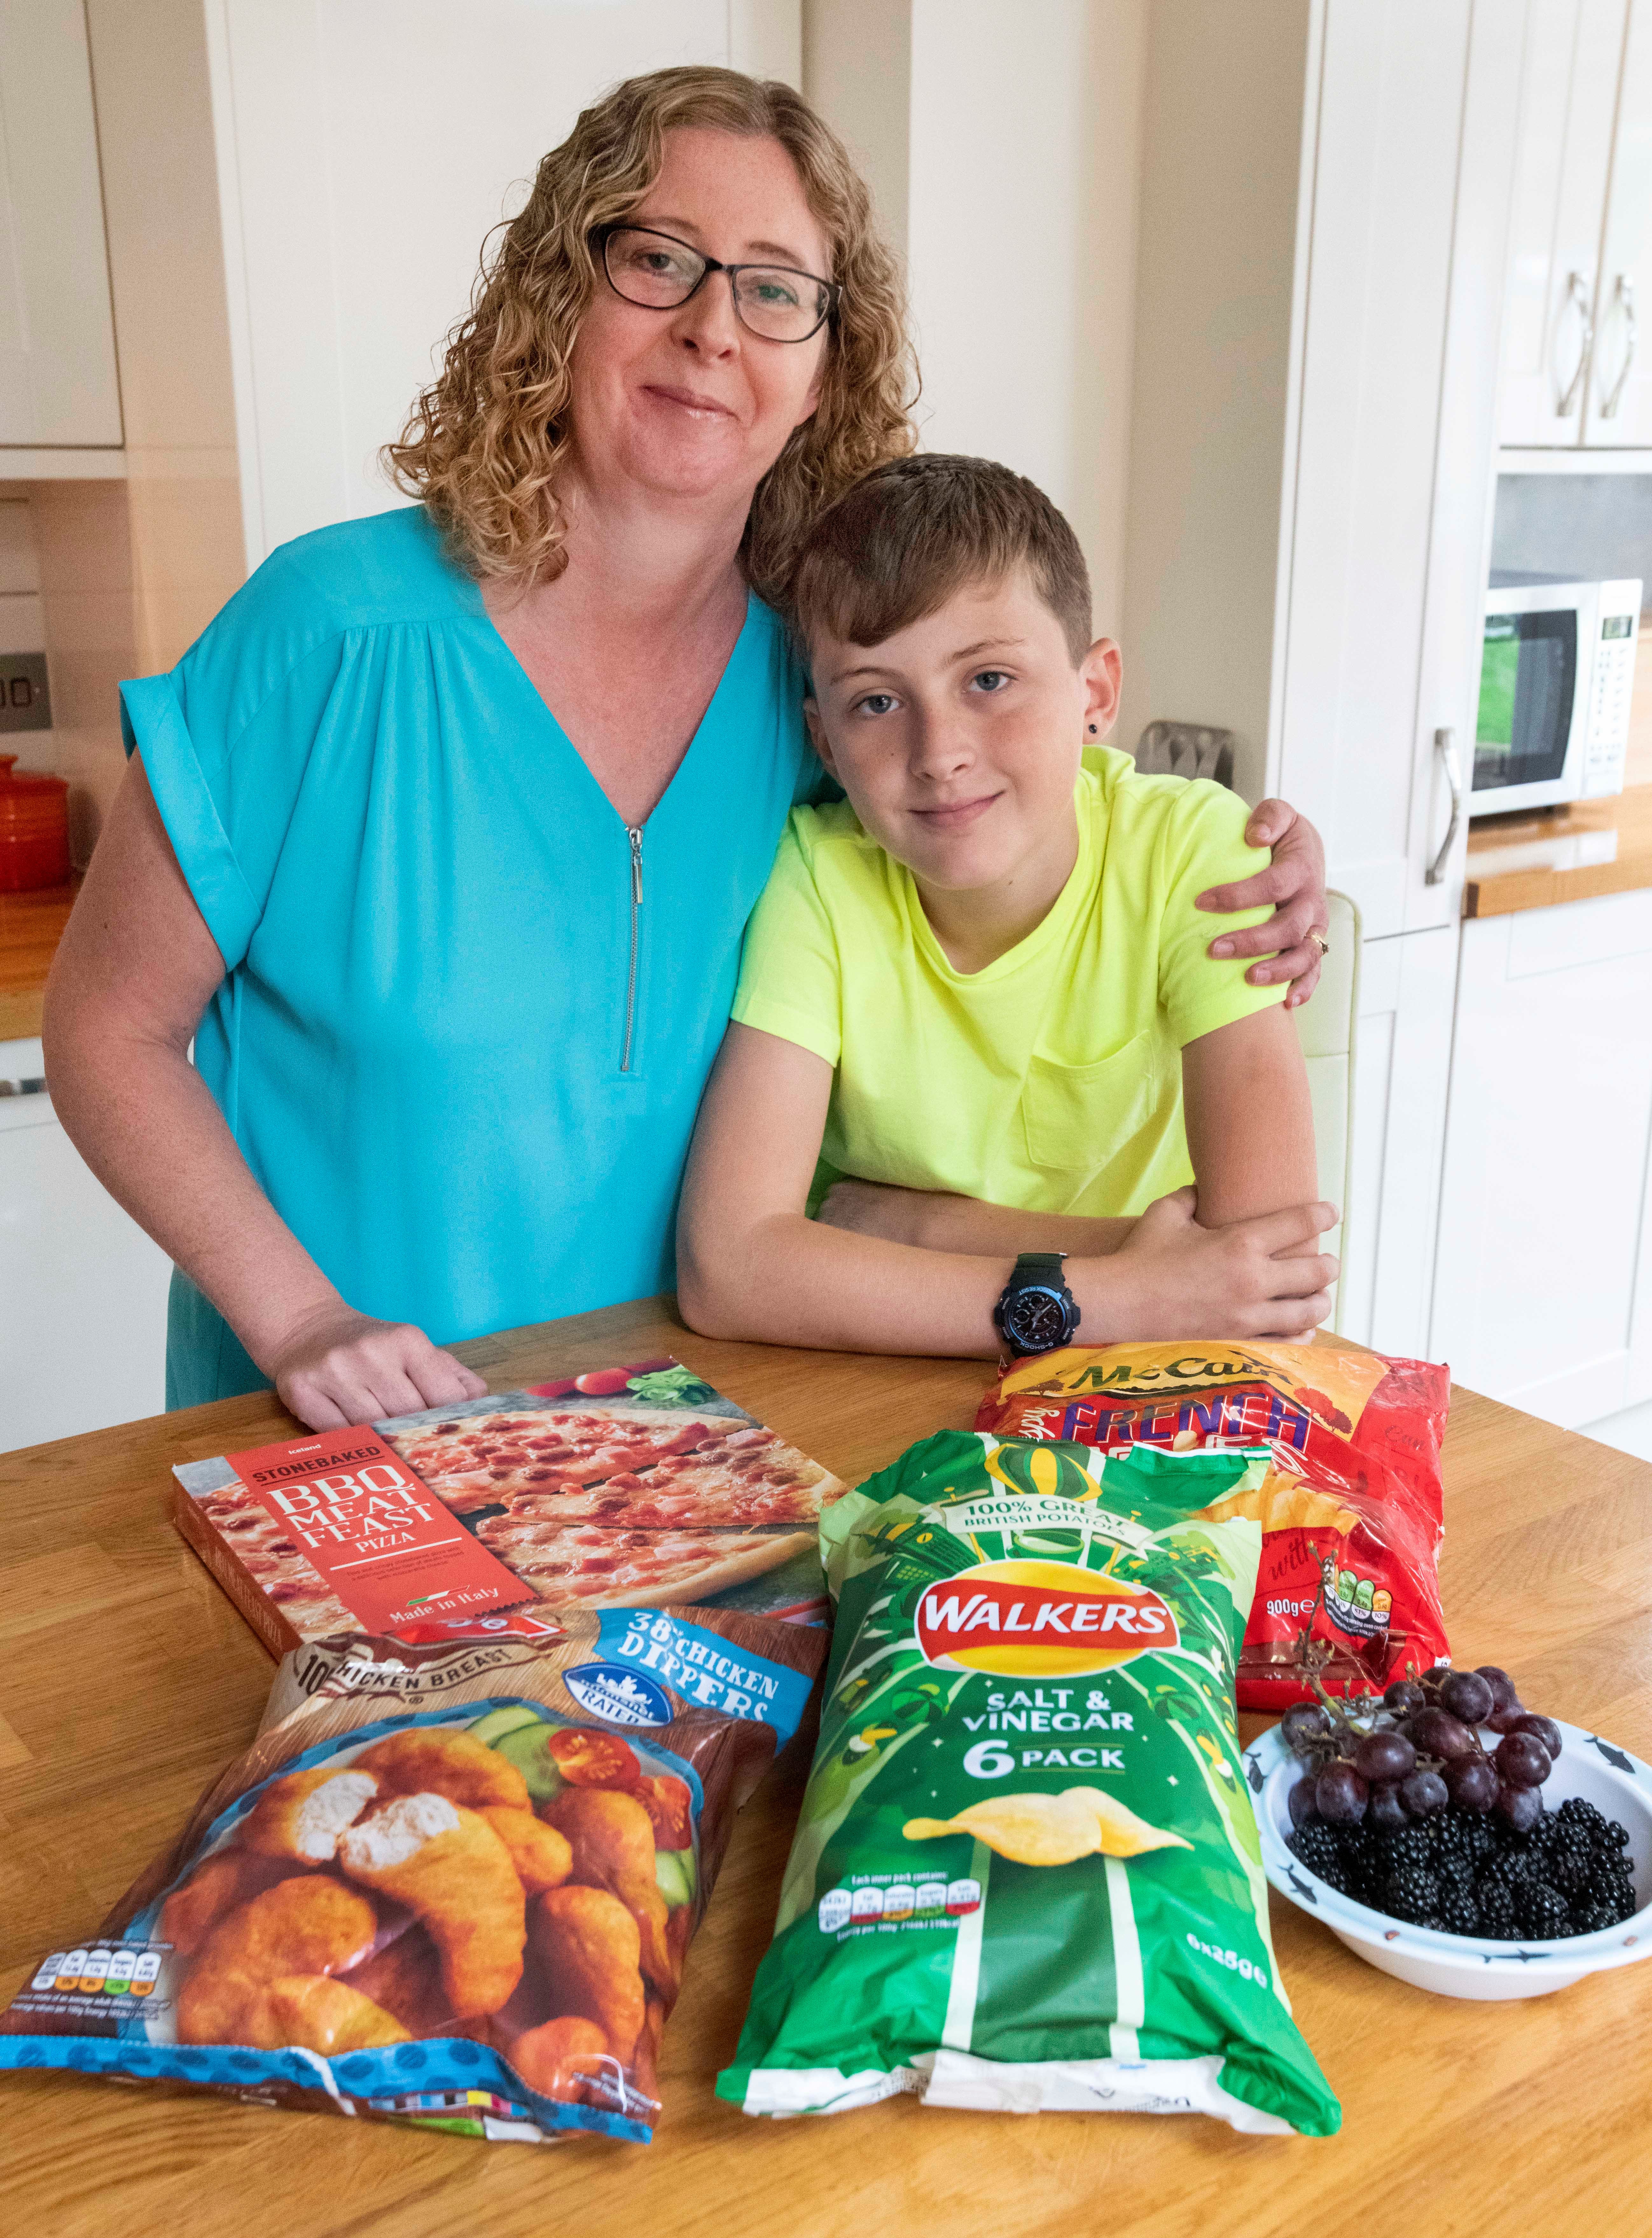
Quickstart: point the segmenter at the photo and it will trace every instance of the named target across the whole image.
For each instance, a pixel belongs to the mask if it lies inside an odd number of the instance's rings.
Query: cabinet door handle
[[[1450,791],[1451,809],[1448,829],[1437,853],[1425,871],[1425,884],[1431,886],[1443,882],[1447,861],[1458,830],[1462,803],[1462,782],[1453,728],[1444,727],[1434,731],[1434,750],[1442,756]]]
[[[1610,419],[1616,415],[1622,392],[1635,361],[1638,334],[1633,275],[1627,273],[1618,275],[1613,300],[1621,304],[1625,327],[1625,348],[1622,361],[1609,394],[1601,407],[1601,418]]]
[[[1564,308],[1576,307],[1580,317],[1580,350],[1575,371],[1556,407],[1556,417],[1570,417],[1577,407],[1594,347],[1594,327],[1590,311],[1588,287],[1582,275],[1574,270],[1569,276]]]

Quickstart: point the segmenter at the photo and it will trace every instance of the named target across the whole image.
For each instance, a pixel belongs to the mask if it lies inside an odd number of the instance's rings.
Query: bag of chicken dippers
[[[1238,1672],[1239,1707],[1274,1712],[1310,1696],[1309,1670],[1332,1692],[1377,1691],[1450,1659],[1437,1578],[1443,1523],[1439,1453],[1450,1397],[1446,1367],[1338,1346],[1332,1342],[1132,1343],[1065,1348],[1011,1365],[981,1399],[975,1426],[1001,1436],[1078,1440],[1112,1452],[1140,1444],[1184,1451],[1266,1444],[1272,1461],[1265,1482],[1214,1511],[1256,1516],[1265,1534],[1256,1591]]]
[[[245,2099],[535,2143],[579,2130],[646,2142],[657,2115],[658,2042],[737,1809],[799,1723],[829,1644],[823,1630],[697,1606],[570,1613],[562,1638],[424,1647],[359,1634],[306,1645],[282,1665],[275,1702],[290,1705],[204,1796],[187,1827],[81,1947],[47,1954],[0,2022],[0,2067],[63,2069],[200,2086]]]

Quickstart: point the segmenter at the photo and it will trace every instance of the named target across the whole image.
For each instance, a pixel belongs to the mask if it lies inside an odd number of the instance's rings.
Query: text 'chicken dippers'
[[[542,2142],[573,2129],[646,2141],[657,2115],[659,2039],[737,1809],[797,1725],[827,1648],[820,1629],[698,1606],[569,1613],[561,1637],[423,1646],[354,1633],[305,1646],[286,1660],[260,1738],[203,1798],[188,1827],[81,1948],[48,1954],[0,2022],[0,2068],[55,2068],[195,2085],[253,2100],[427,2125],[499,2141]]]

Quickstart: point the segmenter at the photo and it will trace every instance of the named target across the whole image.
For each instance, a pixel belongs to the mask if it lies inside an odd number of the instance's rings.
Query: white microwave
[[[1616,792],[1622,790],[1642,585],[1636,579],[1591,581],[1494,570],[1486,595],[1483,659],[1471,786],[1470,816],[1502,814]]]

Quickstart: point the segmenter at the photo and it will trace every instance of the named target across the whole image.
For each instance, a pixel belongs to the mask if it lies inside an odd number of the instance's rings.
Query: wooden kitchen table
[[[1242,2137],[1208,2118],[1054,2115],[1030,2120],[922,2109],[909,2099],[816,2121],[757,2122],[714,2099],[770,1925],[800,1788],[770,1778],[743,1813],[664,2043],[661,2125],[647,2148],[585,2138],[537,2150],[241,2106],[225,2099],[39,2074],[0,2076],[0,2228],[28,2238],[587,2238],[784,2234],[786,2238],[1014,2238],[1023,2233],[1388,2235],[1619,2234],[1651,2229],[1652,1974],[1631,1966],[1529,2003],[1475,2004],[1431,1996],[1369,1969],[1291,1906],[1273,1902],[1277,1954],[1300,2023],[1345,2107],[1344,2130],[1332,2141]],[[164,1520],[171,1464],[290,1435],[293,1424],[269,1395],[245,1398],[0,1457],[0,1994],[10,1996],[37,1956],[81,1941],[182,1823],[201,1787],[253,1734],[272,1676],[268,1659]],[[1528,1701],[1652,1758],[1652,1467],[1467,1393],[1456,1393],[1446,1450],[1445,1605],[1458,1659],[1509,1666]],[[986,1372],[980,1364],[813,1354],[703,1341],[683,1331],[668,1303],[644,1301],[459,1347],[496,1388],[670,1351],[852,1483],[934,1428],[968,1425]]]

